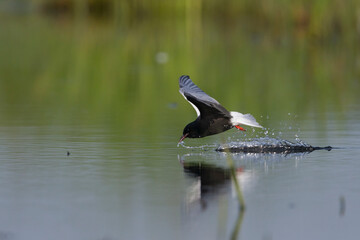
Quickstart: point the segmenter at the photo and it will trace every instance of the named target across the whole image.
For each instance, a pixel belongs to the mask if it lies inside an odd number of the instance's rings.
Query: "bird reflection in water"
[[[216,154],[216,156],[222,158],[214,164],[208,161],[194,161],[194,159],[205,158],[209,157],[202,154],[197,154],[187,154],[179,156],[179,160],[183,167],[185,174],[191,178],[195,178],[197,180],[187,188],[186,204],[188,208],[200,201],[201,208],[206,208],[207,204],[207,201],[215,199],[230,193],[231,196],[235,196],[236,193],[231,181],[231,171],[226,162],[226,157],[222,154]],[[241,185],[241,189],[246,191],[255,183],[256,177],[256,172],[252,169],[246,169],[246,165],[235,165],[236,177]]]
[[[231,188],[229,183],[231,178],[229,170],[210,164],[202,163],[200,162],[196,163],[193,162],[189,163],[184,163],[183,167],[185,172],[188,176],[196,178],[198,180],[194,184],[189,187],[187,194],[187,204],[193,204],[198,200],[203,210],[207,207],[207,198],[213,197],[217,195],[221,195],[225,194],[230,191]]]
[[[218,227],[214,229],[207,228],[207,231],[216,231],[216,234],[221,235],[220,239],[237,239],[240,232],[245,212],[240,210],[236,197],[236,190],[231,178],[231,170],[227,162],[228,156],[233,160],[236,178],[240,185],[241,190],[245,194],[253,189],[262,175],[267,174],[269,168],[274,168],[278,164],[290,159],[295,161],[286,161],[287,164],[292,163],[297,167],[297,163],[308,154],[304,153],[287,154],[241,153],[232,154],[222,153],[201,152],[203,153],[191,153],[178,156],[179,160],[183,167],[185,174],[191,182],[186,189],[186,193],[184,198],[182,211],[188,225],[193,225],[195,222],[197,227],[202,224],[206,225],[210,224],[209,221],[216,221]],[[231,230],[229,235],[229,221]]]
[[[205,161],[186,161],[194,157],[199,158],[202,154],[185,154],[179,159],[187,176],[195,180],[187,189],[184,201],[184,211],[187,217],[191,219],[198,217],[196,215],[203,213],[209,209],[218,209],[218,214],[224,216],[220,216],[219,219],[227,219],[229,210],[233,212],[239,209],[239,213],[232,231],[231,239],[236,239],[241,226],[242,220],[245,213],[238,208],[233,209],[228,199],[235,199],[236,192],[231,180],[231,169],[226,165],[216,164],[209,163]],[[244,167],[238,166],[236,168],[236,178],[240,181],[241,187],[247,189],[247,184],[254,180],[256,175],[251,172],[251,170],[245,170]],[[227,229],[226,221],[218,221],[220,229]]]

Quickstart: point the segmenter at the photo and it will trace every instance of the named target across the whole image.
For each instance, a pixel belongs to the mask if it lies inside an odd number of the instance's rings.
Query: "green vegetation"
[[[316,36],[326,36],[333,34],[351,32],[358,29],[360,2],[355,0],[347,1],[333,0],[329,1],[293,0],[272,1],[264,0],[221,1],[211,0],[206,1],[200,0],[175,0],[171,1],[155,0],[120,0],[33,0],[32,3],[36,6],[38,10],[51,14],[65,14],[75,16],[114,19],[126,23],[147,19],[181,18],[194,24],[194,21],[214,19],[225,24],[232,24],[239,21],[244,22],[249,24],[251,28],[258,27],[270,28],[276,30],[292,29],[300,34],[304,33]]]
[[[230,109],[253,113],[256,117],[269,115],[273,117],[286,113],[305,114],[312,112],[325,112],[335,107],[341,109],[359,102],[360,74],[358,10],[360,5],[355,1],[344,3],[340,1],[282,1],[270,4],[266,1],[228,1],[224,2],[210,1],[206,4],[202,1],[175,1],[171,5],[161,1],[114,1],[105,12],[109,17],[104,19],[81,13],[80,9],[89,6],[84,2],[64,15],[43,14],[43,1],[33,1],[39,11],[17,16],[2,13],[2,29],[0,33],[0,106],[6,113],[1,115],[0,122],[22,116],[12,116],[13,111],[6,112],[7,106],[40,106],[31,110],[31,114],[44,115],[44,122],[61,121],[63,115],[74,116],[79,123],[93,122],[104,116],[114,119],[117,126],[135,131],[142,125],[152,125],[154,131],[175,125],[181,129],[186,120],[192,119],[194,112],[178,93],[178,76],[188,74],[202,88]],[[179,103],[176,109],[172,109],[173,103]]]

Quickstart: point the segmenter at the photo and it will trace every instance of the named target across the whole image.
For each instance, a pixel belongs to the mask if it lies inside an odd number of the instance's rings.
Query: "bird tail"
[[[250,114],[244,114],[237,112],[230,112],[231,118],[231,120],[230,120],[233,126],[240,125],[246,125],[254,127],[263,128],[259,123],[257,123],[256,119]]]

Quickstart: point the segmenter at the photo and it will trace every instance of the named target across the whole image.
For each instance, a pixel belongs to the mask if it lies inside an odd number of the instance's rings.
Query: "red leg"
[[[243,128],[238,125],[235,126],[235,127],[240,130],[242,131],[246,131],[247,130]]]

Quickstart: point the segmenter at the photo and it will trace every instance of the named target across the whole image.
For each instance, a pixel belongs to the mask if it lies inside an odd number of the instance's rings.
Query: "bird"
[[[182,75],[179,79],[179,91],[184,98],[190,103],[197,113],[197,118],[185,126],[182,137],[180,138],[179,143],[180,143],[186,138],[200,138],[224,132],[234,127],[243,131],[247,131],[239,125],[245,125],[259,128],[263,128],[251,114],[243,114],[238,112],[226,110],[218,101],[208,95],[196,85],[192,81],[188,75]]]

